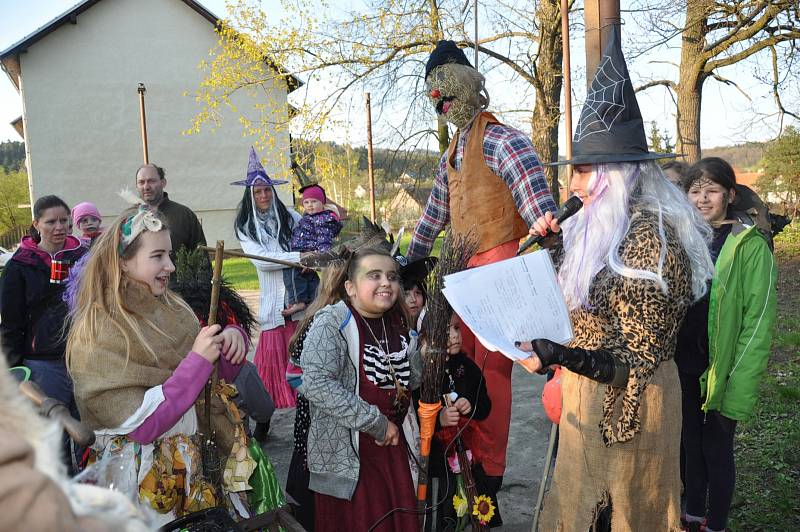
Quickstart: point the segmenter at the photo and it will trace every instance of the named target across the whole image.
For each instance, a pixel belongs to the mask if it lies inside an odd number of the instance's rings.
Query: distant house
[[[143,161],[137,88],[139,81],[146,85],[146,110],[150,160],[166,169],[169,197],[192,208],[200,218],[209,243],[223,238],[229,248],[235,240],[232,228],[235,210],[243,190],[227,183],[244,178],[250,140],[242,136],[240,123],[232,115],[213,132],[207,130],[197,135],[182,135],[199,109],[192,95],[204,75],[197,67],[219,40],[215,30],[219,19],[194,0],[84,0],[0,54],[1,65],[23,100],[23,116],[11,123],[24,139],[31,198],[56,193],[71,205],[92,200],[107,219],[116,216],[126,206],[116,193],[123,187],[134,187],[135,171]],[[276,73],[271,85],[260,98],[236,94],[233,101],[242,113],[259,103],[276,102],[278,121],[289,120],[287,94],[301,85],[295,77]],[[288,176],[290,156],[288,128],[272,133],[276,141],[271,151],[262,153],[267,172],[273,176]],[[279,194],[291,202],[291,189],[279,186]]]
[[[756,183],[759,177],[764,174],[761,170],[754,172],[745,172],[738,169],[734,169],[737,183],[738,184],[747,186],[757,191]]]
[[[408,228],[413,228],[421,217],[425,206],[432,189],[429,187],[420,187],[402,186],[396,193],[385,207],[385,217],[392,225],[397,227],[404,226]]]

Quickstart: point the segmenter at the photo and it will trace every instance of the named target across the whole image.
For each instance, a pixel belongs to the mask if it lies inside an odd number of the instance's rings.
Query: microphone
[[[562,205],[556,214],[556,219],[559,224],[575,214],[582,208],[583,204],[582,200],[577,196],[572,196]],[[551,234],[548,230],[548,234],[543,236],[542,235],[532,236],[527,239],[519,248],[516,254],[517,257],[533,245],[539,243]]]

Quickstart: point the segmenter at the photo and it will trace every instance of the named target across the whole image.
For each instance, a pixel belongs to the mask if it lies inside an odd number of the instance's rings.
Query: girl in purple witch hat
[[[246,187],[235,218],[235,232],[243,251],[249,254],[295,262],[300,261],[300,252],[291,251],[292,230],[300,219],[300,214],[283,204],[273,186],[288,183],[281,180],[273,180],[266,173],[254,149],[251,147],[246,179],[231,184]],[[257,271],[261,291],[258,318],[261,330],[254,361],[258,372],[277,408],[295,407],[296,397],[295,392],[287,383],[285,376],[288,359],[288,343],[296,327],[295,319],[302,319],[302,312],[291,316],[285,316],[281,313],[287,306],[287,295],[283,280],[283,271],[286,267],[278,264],[261,261],[252,261]]]

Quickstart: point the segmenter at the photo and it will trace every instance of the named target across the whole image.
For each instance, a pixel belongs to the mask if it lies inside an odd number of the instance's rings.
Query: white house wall
[[[209,244],[224,238],[227,247],[237,247],[231,226],[243,188],[229,186],[228,182],[244,178],[251,139],[242,136],[241,125],[230,112],[217,130],[189,136],[182,134],[199,108],[192,95],[203,76],[197,65],[216,44],[217,37],[210,22],[179,0],[103,0],[79,16],[76,25],[66,24],[35,43],[20,56],[24,83],[26,141],[30,154],[32,200],[47,194],[57,194],[71,205],[87,200],[96,204],[108,223],[126,206],[116,193],[123,187],[133,187],[135,172],[142,162],[137,85],[145,82],[149,160],[165,168],[168,181],[167,189],[171,198],[192,208],[200,218]],[[288,132],[276,133],[276,153],[266,154],[266,171],[275,177],[288,175]],[[286,113],[286,87],[281,80],[271,97]],[[264,96],[257,100],[242,94],[235,102],[241,111],[256,102],[266,103]],[[284,202],[291,201],[289,185],[278,187]]]

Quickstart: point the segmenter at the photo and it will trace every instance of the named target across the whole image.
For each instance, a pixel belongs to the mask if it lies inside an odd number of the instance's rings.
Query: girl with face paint
[[[747,226],[735,220],[731,209],[736,193],[735,172],[722,158],[703,158],[688,170],[686,186],[689,200],[715,231],[709,247],[716,266],[708,295],[690,307],[679,334],[675,357],[682,387],[682,444],[685,456],[684,480],[687,530],[699,530],[705,521],[705,531],[725,530],[735,484],[735,468],[733,446],[736,424],[750,416],[757,400],[759,383],[769,357],[773,326],[776,318],[775,263],[766,239],[755,225]]]
[[[401,426],[409,408],[412,391],[419,387],[421,365],[416,333],[409,329],[410,318],[403,302],[397,263],[386,250],[364,246],[348,252],[327,269],[319,293],[293,342],[303,344],[298,363],[302,371],[297,390],[309,406],[306,458],[310,489],[314,492],[315,528],[316,532],[370,529],[401,532],[419,529],[419,518],[414,514],[397,511],[380,521],[393,508],[415,508],[416,501],[405,436]]]

